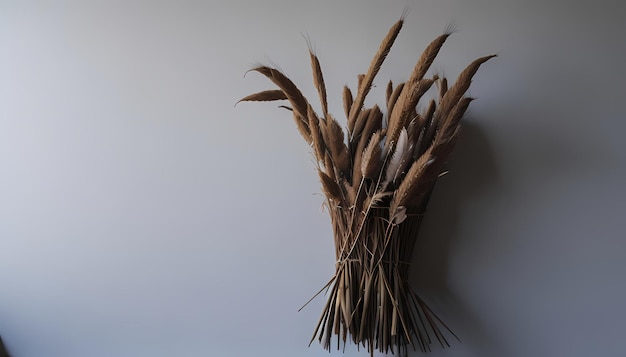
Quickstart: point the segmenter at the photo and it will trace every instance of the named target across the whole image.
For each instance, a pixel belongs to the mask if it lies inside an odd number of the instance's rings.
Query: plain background
[[[469,92],[474,97],[459,144],[433,196],[415,255],[412,282],[463,341],[444,350],[434,344],[432,356],[625,356],[626,232],[625,62],[626,58],[624,10],[621,1],[504,1],[498,0],[348,1],[0,1],[0,333],[14,357],[263,356],[328,356],[318,343],[306,348],[325,299],[318,299],[300,313],[296,311],[331,277],[334,267],[332,236],[309,149],[298,135],[289,114],[272,103],[234,103],[243,96],[272,86],[262,76],[244,72],[257,63],[278,64],[310,97],[314,97],[305,38],[309,38],[322,62],[333,113],[342,118],[340,90],[344,83],[354,87],[357,73],[364,72],[386,31],[408,7],[407,21],[378,79],[367,104],[380,103],[386,80],[404,81],[424,47],[451,24],[456,28],[432,69],[453,79],[472,59],[495,52],[500,56],[481,67]],[[345,356],[368,355],[348,345]]]

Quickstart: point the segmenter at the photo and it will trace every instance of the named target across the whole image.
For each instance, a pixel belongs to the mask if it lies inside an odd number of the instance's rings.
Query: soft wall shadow
[[[10,357],[8,351],[3,343],[1,336],[0,338],[0,357]]]
[[[485,134],[477,124],[473,123],[471,118],[467,118],[461,130],[459,140],[445,168],[450,172],[439,179],[430,200],[414,251],[410,274],[410,283],[435,312],[453,331],[462,341],[463,349],[476,356],[489,352],[489,355],[496,355],[497,345],[485,330],[479,318],[449,287],[447,282],[450,263],[451,249],[459,239],[464,239],[463,234],[457,230],[461,211],[464,204],[476,198],[497,180],[498,174],[493,155],[493,151]],[[460,343],[449,334],[448,340],[453,350]],[[442,349],[436,339],[431,346],[434,352]],[[409,356],[419,356],[419,353],[409,353]]]

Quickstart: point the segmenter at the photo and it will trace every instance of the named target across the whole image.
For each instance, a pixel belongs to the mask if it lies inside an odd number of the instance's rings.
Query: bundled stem
[[[389,81],[385,95],[388,125],[384,128],[384,114],[378,106],[363,109],[363,104],[377,74],[404,24],[401,18],[390,29],[372,60],[367,72],[358,76],[359,82],[355,97],[347,86],[343,87],[342,97],[347,123],[346,133],[329,112],[325,85],[319,58],[309,50],[314,85],[317,90],[323,114],[318,116],[309,102],[291,80],[275,68],[263,66],[252,69],[270,79],[278,88],[257,93],[244,97],[239,101],[263,101],[288,100],[298,129],[310,146],[319,164],[318,172],[332,224],[335,240],[336,268],[335,275],[323,289],[328,289],[328,299],[316,327],[312,342],[317,338],[326,350],[331,348],[333,337],[337,338],[337,347],[349,340],[358,345],[364,345],[373,356],[375,350],[394,353],[405,351],[409,347],[429,352],[431,343],[436,340],[443,346],[449,346],[446,334],[453,334],[414,291],[408,283],[409,268],[419,229],[433,188],[456,141],[460,121],[473,98],[463,97],[479,67],[494,56],[486,56],[473,61],[449,88],[447,78],[425,78],[426,74],[450,33],[445,33],[430,43],[418,60],[408,80],[395,86]],[[435,82],[438,87],[437,99],[431,100],[423,113],[416,112],[420,99]]]

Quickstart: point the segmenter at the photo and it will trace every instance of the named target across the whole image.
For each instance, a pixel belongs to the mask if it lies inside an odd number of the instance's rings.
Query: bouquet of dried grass
[[[446,78],[424,77],[450,33],[443,34],[430,43],[419,58],[408,80],[395,86],[390,80],[386,88],[386,116],[378,105],[365,109],[364,101],[380,68],[402,27],[402,18],[391,27],[378,49],[366,73],[358,76],[358,88],[355,96],[347,85],[343,89],[343,105],[347,122],[347,137],[339,123],[329,112],[325,85],[318,57],[309,49],[314,82],[321,104],[321,115],[316,112],[294,83],[276,68],[261,66],[251,69],[269,78],[279,89],[263,91],[244,97],[240,101],[266,101],[287,100],[291,106],[280,106],[291,111],[300,134],[312,148],[317,164],[317,169],[333,226],[337,262],[335,275],[321,291],[328,290],[328,299],[311,341],[317,339],[330,351],[333,335],[337,335],[337,348],[349,338],[358,346],[363,344],[372,355],[376,349],[382,352],[406,351],[409,344],[423,351],[429,351],[432,335],[443,345],[449,345],[440,327],[454,335],[420,298],[408,284],[409,267],[418,232],[431,192],[456,141],[460,121],[473,98],[463,96],[480,66],[494,55],[478,58],[463,70],[454,84],[449,87]],[[419,101],[434,83],[438,85],[438,93],[421,112],[417,111]]]

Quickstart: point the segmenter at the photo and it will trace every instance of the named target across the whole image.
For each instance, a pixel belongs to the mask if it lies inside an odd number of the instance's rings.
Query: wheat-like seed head
[[[382,165],[382,158],[381,154],[382,152],[380,144],[381,133],[376,131],[371,137],[368,144],[363,153],[361,163],[361,170],[362,176],[368,178],[373,179],[378,177],[380,169]]]
[[[256,93],[247,96],[239,100],[237,103],[244,101],[267,101],[286,100],[288,99],[282,90],[268,90]]]
[[[323,161],[326,150],[326,146],[320,129],[320,121],[313,109],[309,104],[307,112],[308,116],[308,123],[310,131],[312,144],[315,157],[316,157],[317,161]]]
[[[356,120],[358,113],[363,105],[365,98],[369,92],[373,81],[389,52],[402,27],[404,20],[400,19],[393,25],[382,42],[370,65],[369,69],[360,82],[356,97],[352,106],[348,120],[349,122]]]
[[[353,98],[352,93],[350,89],[346,84],[343,88],[342,97],[343,95],[343,101],[344,111],[347,119],[349,118],[350,112],[351,106],[352,108]]]
[[[318,57],[314,54],[311,48],[309,48],[309,52],[311,63],[312,68],[314,85],[317,89],[321,104],[322,108],[322,113],[325,118],[328,117],[328,106],[326,89],[324,79]]]

